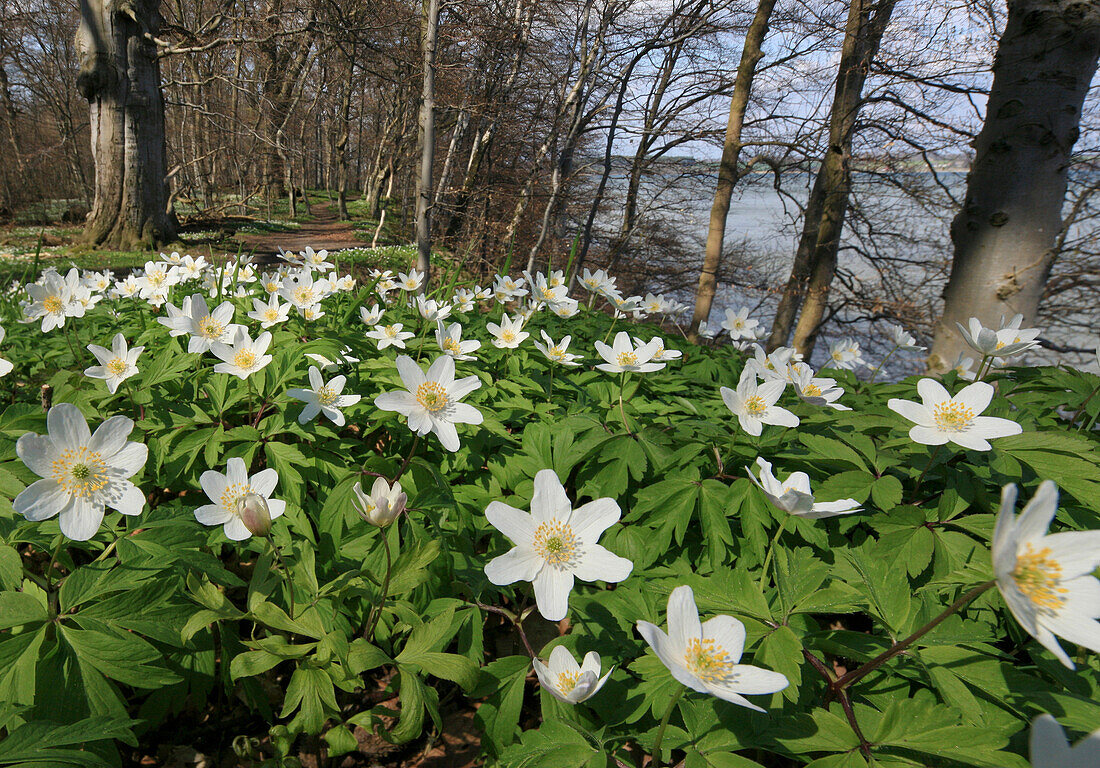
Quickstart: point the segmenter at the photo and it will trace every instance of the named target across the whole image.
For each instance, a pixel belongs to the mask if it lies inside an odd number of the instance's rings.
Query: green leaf
[[[49,616],[46,606],[36,595],[24,592],[0,592],[0,631],[16,627],[44,622],[48,620]]]

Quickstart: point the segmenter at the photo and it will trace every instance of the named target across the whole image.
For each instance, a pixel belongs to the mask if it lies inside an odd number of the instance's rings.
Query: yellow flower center
[[[578,682],[581,675],[580,671],[574,672],[560,672],[557,678],[557,685],[561,694],[568,694],[574,690]]]
[[[555,297],[554,291],[548,288],[544,287],[541,291],[542,298],[546,300],[551,300]]]
[[[802,388],[803,395],[811,397],[818,397],[822,395],[822,390],[816,385],[811,383]]]
[[[694,638],[689,641],[684,657],[685,665],[690,672],[702,681],[711,683],[723,681],[729,677],[729,670],[733,665],[723,647],[716,644],[714,640]]]
[[[123,375],[128,371],[129,365],[125,358],[117,357],[109,361],[106,366],[108,373],[115,377],[119,377]]]
[[[579,554],[581,543],[569,525],[559,520],[553,520],[539,525],[535,532],[532,545],[536,553],[545,560],[548,565],[559,567],[572,563]]]
[[[159,287],[164,281],[167,277],[163,274],[154,272],[147,275],[147,280],[151,285]]]
[[[844,355],[842,351],[836,351],[831,354],[832,359],[836,361],[840,361],[843,359]]]
[[[279,316],[279,312],[277,309],[269,308],[264,311],[263,315],[265,322],[274,322],[278,320]]]
[[[269,293],[276,293],[279,289],[279,283],[271,281],[269,281],[264,284],[265,291]]]
[[[206,339],[216,340],[221,338],[224,334],[225,330],[225,325],[219,322],[208,314],[199,321],[199,334]]]
[[[234,365],[241,369],[246,370],[250,369],[257,363],[257,357],[255,353],[248,349],[237,351],[233,359]]]
[[[394,325],[386,326],[384,330],[386,335],[390,337],[396,337],[398,332],[398,328]]]
[[[64,304],[60,297],[56,296],[48,296],[44,301],[44,307],[47,312],[56,314],[62,312]]]
[[[508,329],[506,329],[501,332],[501,340],[507,343],[511,343],[515,340],[516,336],[515,332]]]
[[[744,407],[748,414],[754,416],[761,416],[767,411],[767,405],[764,399],[758,395],[754,395],[745,400]]]
[[[312,288],[303,286],[296,288],[293,292],[293,296],[295,303],[304,306],[306,306],[314,303],[314,292]]]
[[[1062,568],[1058,562],[1050,557],[1051,551],[1048,546],[1036,551],[1031,543],[1027,543],[1025,553],[1018,556],[1012,575],[1019,589],[1041,610],[1056,611],[1064,605],[1068,589],[1060,586]]]
[[[952,432],[959,432],[964,431],[970,427],[975,415],[971,409],[959,403],[952,401],[945,401],[936,405],[933,409],[933,419],[937,427],[943,431]]]
[[[321,387],[316,393],[319,404],[325,406],[331,406],[335,404],[339,398],[339,394],[330,387],[326,385]]]
[[[429,412],[434,414],[440,412],[448,405],[449,399],[446,389],[438,383],[433,381],[426,381],[418,386],[415,397],[418,403]]]
[[[229,511],[238,517],[237,503],[244,495],[252,491],[250,484],[246,483],[234,483],[226,486],[219,499],[219,503],[224,509]]]
[[[633,352],[627,351],[625,352],[620,352],[617,356],[617,364],[621,366],[634,366],[638,364],[638,356]]]
[[[460,353],[461,351],[460,345],[453,337],[446,337],[443,341],[443,349],[449,352]]]
[[[412,279],[408,279],[404,285],[407,290],[415,290],[418,286],[418,282]]]
[[[109,482],[107,467],[100,454],[85,447],[75,449],[67,448],[52,463],[52,477],[68,493],[86,499],[104,488]]]
[[[562,360],[565,355],[565,351],[559,346],[553,346],[548,349],[547,354],[551,359],[556,360]]]

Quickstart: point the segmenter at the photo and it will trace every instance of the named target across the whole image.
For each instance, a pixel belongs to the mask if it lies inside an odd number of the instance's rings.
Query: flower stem
[[[680,700],[686,689],[683,685],[680,685],[678,690],[670,702],[660,723],[659,727],[652,751],[652,764],[653,768],[659,768],[661,761],[661,747],[666,728],[673,712]]]
[[[368,628],[364,634],[364,638],[369,642],[372,642],[374,633],[381,615],[388,592],[391,577],[392,565],[392,558],[388,540],[388,535],[386,529],[380,529],[386,560],[386,569],[382,584],[380,588],[380,593],[378,602],[372,611],[371,619]]]
[[[398,472],[393,479],[394,484],[401,478],[408,467],[417,449],[420,439],[420,435],[418,434],[414,436],[414,441]]]
[[[884,664],[890,659],[904,651],[911,645],[987,590],[995,586],[996,580],[991,580],[972,588],[936,617],[904,639],[895,643],[888,649],[871,660],[831,682],[828,688],[830,696],[836,694]]]
[[[51,590],[53,569],[57,560],[65,539],[64,535],[60,535],[52,553],[45,572],[46,586],[45,590],[48,594]]]
[[[943,445],[937,445],[930,455],[926,465],[918,477],[913,490],[913,497],[915,499],[925,476],[933,464],[942,446]]]
[[[760,584],[761,590],[766,586],[768,575],[768,568],[772,559],[774,551],[779,539],[785,530],[791,515],[787,514],[770,543],[764,560],[761,575]]]
[[[875,379],[882,370],[886,363],[897,350],[900,347],[894,346],[886,355],[880,363],[879,365],[873,372],[867,383],[869,385],[874,382]]]
[[[620,380],[620,389],[618,401],[620,412],[627,434],[633,437],[634,435],[630,428],[630,426],[625,413],[623,397],[623,392],[625,385],[625,379],[626,373],[622,372]]]
[[[552,363],[549,368],[549,381],[547,401],[548,403],[552,402],[553,389],[554,377],[554,366]]]
[[[281,554],[280,548],[275,543],[273,537],[268,536],[267,540],[284,573],[288,588],[289,596],[289,611],[288,616],[292,621],[295,617],[295,592],[294,585],[290,569],[286,564]]]

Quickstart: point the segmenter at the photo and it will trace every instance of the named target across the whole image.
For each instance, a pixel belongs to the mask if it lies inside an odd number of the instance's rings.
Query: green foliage
[[[465,334],[484,341],[476,362],[459,363],[459,375],[477,375],[483,386],[465,399],[486,417],[481,427],[458,426],[463,448],[452,455],[430,434],[416,447],[403,419],[372,406],[375,395],[398,387],[391,349],[378,352],[357,319],[367,293],[336,295],[314,324],[294,318],[273,330],[272,364],[246,382],[213,372],[211,357],[193,355],[135,303],[120,303],[118,318],[100,310],[47,335],[30,326],[11,327],[2,353],[16,368],[1,384],[10,403],[0,418],[0,730],[0,765],[117,765],[115,742],[154,737],[162,723],[194,710],[239,701],[268,728],[278,761],[292,755],[299,735],[320,736],[333,757],[356,749],[355,725],[398,744],[439,733],[462,701],[477,703],[475,718],[489,764],[555,768],[641,765],[669,711],[661,750],[690,768],[772,766],[885,766],[1023,766],[1028,721],[1044,710],[1079,732],[1100,723],[1100,660],[1080,653],[1078,673],[1069,673],[1012,621],[996,591],[984,595],[851,687],[852,717],[826,691],[831,675],[867,661],[931,620],[972,585],[991,578],[989,547],[1001,486],[1014,481],[1028,497],[1041,479],[1053,479],[1064,491],[1057,529],[1095,528],[1100,507],[1100,448],[1095,431],[1079,430],[1055,416],[1060,407],[1096,418],[1095,376],[1058,368],[998,371],[994,412],[1023,424],[1023,435],[995,440],[992,452],[935,451],[907,439],[907,425],[885,406],[890,397],[914,398],[914,382],[867,385],[837,371],[850,411],[822,409],[784,396],[802,425],[746,436],[717,395],[719,386],[735,387],[744,361],[736,351],[669,341],[685,355],[658,373],[620,377],[590,369],[554,370],[531,345],[504,351],[490,345],[479,313],[459,314]],[[613,674],[599,695],[573,708],[537,691],[516,621],[544,659],[559,630],[533,613],[531,585],[491,586],[482,567],[512,545],[485,522],[484,509],[493,500],[528,510],[537,471],[553,468],[576,503],[612,496],[624,514],[600,542],[635,563],[631,577],[614,587],[579,583],[572,593],[566,646],[578,656],[595,649]],[[77,404],[93,424],[119,412],[133,417],[150,459],[135,481],[149,500],[139,518],[110,513],[89,542],[62,541],[56,519],[32,524],[12,512],[11,501],[36,478],[14,454],[19,435],[46,430],[37,384],[50,383],[54,401]],[[663,625],[666,596],[680,583],[692,586],[703,617],[728,613],[747,625],[746,662],[782,672],[792,684],[780,694],[752,697],[766,715],[691,692],[668,710],[678,685],[633,629],[639,619]],[[275,497],[288,503],[268,540],[232,541],[195,521],[193,511],[206,502],[198,477],[232,457],[279,473]],[[343,366],[348,391],[364,395],[341,429],[322,419],[302,425],[286,389],[305,386],[308,352],[336,358],[345,346],[361,362]],[[864,511],[831,520],[786,519],[745,476],[758,455],[785,474],[806,471],[819,501],[854,497]],[[139,374],[113,395],[79,373],[94,362],[82,349],[122,331],[131,345],[146,345]],[[388,529],[373,528],[354,513],[352,484],[399,473],[410,510]],[[527,330],[574,338],[572,350],[593,359],[591,341],[608,336],[610,319],[594,312],[566,321],[542,312]],[[396,303],[385,317],[422,334],[409,351],[434,359],[436,344],[413,311]],[[264,728],[238,734],[247,753]],[[252,302],[234,298],[241,323]],[[634,328],[644,339],[670,330]]]

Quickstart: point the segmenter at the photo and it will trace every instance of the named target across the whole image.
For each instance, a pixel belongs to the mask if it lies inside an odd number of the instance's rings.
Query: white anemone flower
[[[801,361],[802,357],[793,347],[780,347],[768,354],[759,343],[752,343],[751,348],[754,355],[746,361],[742,376],[747,371],[766,381],[775,380],[788,381],[788,367]]]
[[[369,495],[363,491],[360,483],[356,482],[353,487],[354,496],[353,505],[360,516],[363,520],[379,527],[385,527],[394,521],[405,508],[407,501],[407,495],[402,489],[400,483],[395,481],[392,488],[384,478],[379,477],[375,481]]]
[[[124,416],[113,416],[102,423],[93,434],[80,410],[72,404],[62,403],[51,408],[47,415],[47,436],[25,433],[16,443],[16,453],[30,470],[43,478],[30,485],[15,498],[12,509],[30,521],[42,521],[58,515],[61,532],[71,540],[84,541],[95,535],[103,518],[105,506],[131,516],[140,514],[146,502],[143,492],[128,479],[142,469],[149,453],[146,445],[127,440],[135,422]]]
[[[976,375],[973,368],[975,362],[974,358],[969,357],[962,353],[958,354],[955,364],[950,369],[955,371],[959,377],[965,380],[972,381]]]
[[[1040,329],[1019,329],[1023,318],[1021,314],[1017,314],[1006,324],[1002,316],[1000,329],[985,328],[977,317],[970,317],[967,327],[959,323],[955,324],[966,343],[984,357],[1012,357],[1037,345],[1036,339],[1040,333]]]
[[[746,635],[744,624],[732,616],[719,615],[701,623],[691,587],[684,585],[672,590],[667,605],[668,634],[648,621],[639,621],[636,628],[661,661],[678,681],[694,691],[713,695],[726,701],[758,711],[765,710],[746,699],[743,694],[772,694],[784,689],[790,684],[785,675],[758,667],[739,663],[743,652]]]
[[[424,279],[424,273],[413,268],[407,273],[399,273],[397,277],[397,287],[404,291],[409,292],[418,291],[422,286]]]
[[[295,307],[300,316],[305,316],[308,310],[313,310],[314,315],[313,319],[317,319],[315,306],[334,291],[332,283],[324,278],[315,279],[312,272],[308,269],[302,269],[287,275],[283,280],[279,292],[282,297]]]
[[[12,362],[2,358],[0,358],[0,377],[5,376],[13,370],[14,366]],[[1,344],[6,336],[6,330],[0,325],[0,342]]]
[[[916,339],[900,325],[887,325],[889,330],[892,343],[896,349],[906,351],[925,351],[927,348],[916,344]]]
[[[992,448],[987,440],[1022,433],[1022,426],[1008,419],[981,416],[993,397],[994,387],[982,381],[969,384],[952,397],[940,383],[930,378],[923,378],[916,386],[923,403],[891,398],[887,407],[916,424],[909,431],[910,440],[926,445],[941,445],[951,442],[965,449],[987,451]]]
[[[759,456],[755,462],[759,469],[759,477],[755,476],[750,467],[745,468],[751,481],[759,487],[774,506],[792,515],[808,519],[818,519],[854,513],[861,510],[858,502],[851,498],[847,498],[829,502],[817,502],[812,493],[808,476],[803,472],[793,472],[786,480],[780,481],[772,474],[772,464]]]
[[[433,323],[446,318],[450,315],[452,307],[447,304],[438,302],[435,300],[426,298],[422,295],[416,296],[416,307],[422,318],[430,323]]]
[[[575,578],[584,581],[620,582],[628,577],[634,567],[632,562],[611,552],[597,543],[603,532],[618,521],[621,515],[619,505],[611,498],[597,499],[574,509],[556,473],[548,468],[536,473],[530,514],[500,502],[491,502],[485,512],[487,520],[517,546],[487,563],[484,570],[491,583],[501,586],[520,581],[532,581],[539,613],[549,621],[564,619],[568,611],[568,599]]]
[[[572,336],[566,336],[556,344],[544,329],[541,334],[545,343],[534,342],[535,346],[549,361],[570,367],[576,367],[581,365],[574,360],[581,359],[582,356],[567,352]]]
[[[563,645],[558,645],[551,652],[548,662],[544,664],[538,657],[532,660],[533,667],[541,685],[551,696],[564,703],[575,704],[585,701],[593,696],[599,691],[610,676],[612,669],[601,677],[601,659],[598,653],[591,651],[586,654],[580,665],[572,655]]]
[[[846,392],[843,388],[837,386],[834,379],[825,377],[819,378],[814,376],[812,369],[804,363],[796,363],[790,367],[788,379],[793,385],[796,393],[800,399],[812,405],[828,407],[837,410],[852,410],[847,406],[836,401]]]
[[[1058,642],[1056,635],[1095,652],[1100,650],[1100,581],[1093,575],[1100,563],[1100,531],[1071,531],[1049,534],[1048,529],[1058,507],[1058,488],[1052,481],[1045,480],[1017,518],[1015,514],[1017,490],[1013,484],[1004,487],[992,541],[992,557],[997,586],[1013,615],[1024,629],[1050,651],[1070,670],[1074,664]]]
[[[80,280],[77,271],[74,267],[65,279],[55,271],[46,272],[39,283],[28,284],[26,288],[30,301],[23,310],[25,322],[32,322],[38,318],[42,318],[41,329],[44,333],[64,326],[67,317],[81,317],[84,313],[84,306],[74,299],[75,289]]]
[[[211,348],[211,352],[224,362],[214,365],[214,372],[232,374],[244,380],[250,375],[266,366],[274,358],[266,353],[271,343],[272,337],[270,332],[264,331],[253,342],[246,330],[240,329],[231,345],[215,341]]]
[[[1097,768],[1100,764],[1100,730],[1096,730],[1071,748],[1062,726],[1049,714],[1041,714],[1032,723],[1030,738],[1030,753],[1032,768]]]
[[[800,422],[799,418],[789,410],[775,405],[787,384],[782,380],[772,380],[757,384],[756,376],[750,371],[746,371],[741,377],[736,390],[720,386],[720,395],[727,408],[737,417],[741,427],[748,435],[759,436],[762,432],[762,425],[766,424],[788,427],[797,427]]]
[[[87,348],[97,359],[100,365],[87,368],[84,372],[87,377],[105,380],[110,393],[114,394],[122,382],[139,372],[135,362],[144,349],[144,345],[129,350],[123,333],[118,333],[113,337],[111,350],[91,343]]]
[[[567,297],[549,306],[550,310],[557,316],[564,319],[568,319],[573,317],[579,313],[579,301]]]
[[[360,317],[363,323],[368,327],[372,327],[380,323],[384,310],[379,308],[379,304],[375,303],[369,310],[365,307],[360,307]]]
[[[636,348],[631,342],[630,337],[625,331],[617,333],[610,347],[599,340],[594,342],[595,349],[605,362],[596,366],[599,370],[611,373],[637,372],[641,373],[657,371],[665,367],[665,363],[652,361],[657,348],[652,344],[639,344]]]
[[[481,342],[476,340],[469,340],[463,341],[461,337],[462,329],[461,324],[457,323],[447,326],[440,320],[437,325],[436,337],[440,350],[457,361],[469,361],[477,359],[471,353],[481,348]]]
[[[483,415],[472,405],[460,402],[461,398],[480,387],[481,383],[476,375],[454,380],[455,364],[451,357],[444,355],[435,360],[426,371],[422,370],[412,358],[401,354],[396,360],[398,372],[407,391],[384,392],[375,398],[375,406],[383,410],[394,411],[406,416],[409,428],[420,436],[433,431],[447,450],[454,452],[461,448],[455,424],[462,423],[477,425],[483,422]]]
[[[862,352],[859,343],[851,339],[845,339],[830,345],[829,353],[831,364],[838,369],[854,370],[858,367],[868,365],[862,356]]]
[[[524,288],[525,280],[522,278],[514,279],[509,276],[502,276],[498,275],[495,279],[493,289],[496,300],[500,303],[506,303],[512,300],[520,298],[528,294],[528,290]]]
[[[365,333],[366,337],[370,338],[376,341],[378,350],[382,350],[389,346],[395,346],[400,349],[406,349],[405,342],[416,335],[412,332],[403,331],[403,324],[399,323],[395,323],[388,326],[376,325],[372,331]]]
[[[244,330],[244,325],[231,323],[234,313],[234,304],[230,301],[225,301],[212,311],[209,311],[205,300],[201,294],[194,294],[183,303],[182,311],[177,311],[170,303],[167,308],[168,316],[157,321],[171,329],[171,335],[190,334],[187,352],[192,353],[202,353],[210,350],[215,343],[230,344],[238,332]]]
[[[258,321],[262,329],[268,329],[277,324],[285,322],[289,319],[289,312],[291,307],[290,303],[280,303],[278,293],[271,293],[267,302],[257,298],[253,300],[254,310],[246,315],[251,319]]]
[[[452,303],[455,310],[461,312],[471,312],[475,307],[475,295],[473,291],[465,288],[461,288],[456,290],[452,298]]]
[[[487,323],[486,328],[493,337],[492,344],[500,349],[511,349],[518,348],[520,344],[531,335],[523,330],[524,320],[520,317],[511,318],[505,312],[499,325],[495,323]]]
[[[653,337],[648,343],[652,351],[651,362],[663,362],[682,358],[682,352],[679,350],[666,348],[663,340],[659,337]],[[638,337],[634,337],[634,341],[639,347],[647,343]]]
[[[356,404],[361,399],[360,395],[346,395],[342,394],[347,378],[342,375],[335,376],[326,385],[319,369],[315,366],[310,366],[308,374],[310,385],[310,389],[293,388],[286,391],[290,397],[305,402],[306,406],[298,417],[299,424],[304,424],[314,419],[320,413],[338,426],[345,425],[345,418],[341,409]]]
[[[226,470],[224,474],[215,470],[204,471],[200,477],[200,485],[212,503],[198,507],[194,512],[197,522],[207,526],[223,525],[225,536],[234,541],[246,540],[253,535],[242,518],[238,502],[248,494],[256,494],[265,500],[270,519],[279,518],[285,511],[285,501],[270,498],[279,480],[276,469],[268,468],[249,476],[244,459],[237,457],[228,459]]]
[[[731,340],[736,341],[746,338],[753,339],[757,337],[756,330],[759,325],[759,320],[748,318],[750,309],[742,306],[739,310],[725,309],[725,320],[721,324],[721,328],[729,333]]]
[[[587,290],[593,293],[603,293],[609,291],[613,291],[615,287],[615,278],[610,277],[605,270],[599,269],[592,273],[586,267],[582,274],[581,285]]]

